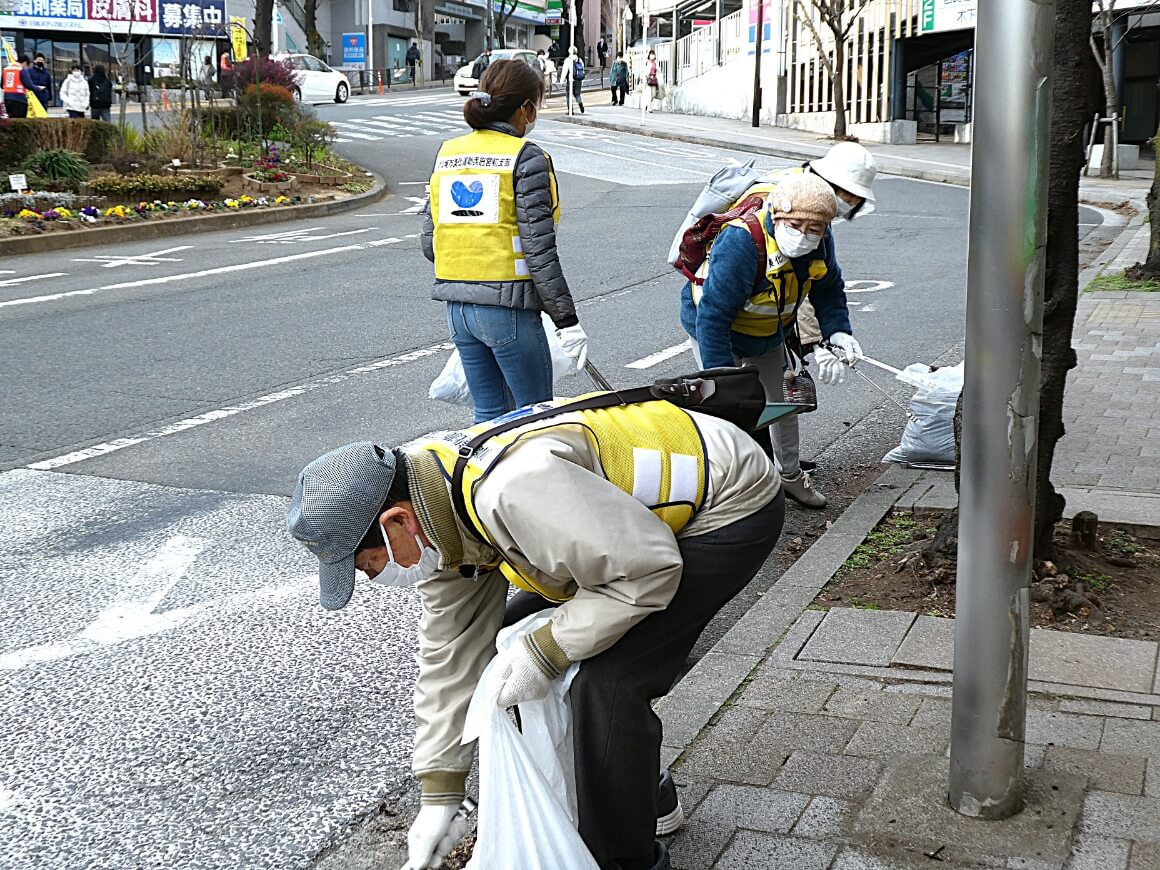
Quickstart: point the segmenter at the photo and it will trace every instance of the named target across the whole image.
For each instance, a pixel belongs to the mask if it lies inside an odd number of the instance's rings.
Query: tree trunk
[[[1160,280],[1160,128],[1152,141],[1155,156],[1154,169],[1154,179],[1147,197],[1150,223],[1150,241],[1148,257],[1144,263],[1136,265],[1126,272],[1127,277],[1134,280]]]
[[[1114,77],[1114,47],[1111,14],[1101,12],[1101,17],[1103,48],[1103,61],[1102,70],[1105,95],[1105,115],[1110,119],[1118,115],[1118,105]],[[1113,172],[1113,159],[1114,155],[1112,129],[1111,124],[1116,122],[1110,122],[1104,128],[1104,144],[1100,168],[1100,178],[1112,177]]]
[[[318,0],[305,0],[304,5],[305,30],[308,52],[316,57],[323,58],[325,50],[324,42],[321,35],[317,29],[317,10]]]
[[[1036,479],[1037,485],[1034,545],[1035,559],[1049,559],[1054,555],[1053,528],[1061,517],[1065,500],[1055,490],[1049,478],[1057,443],[1064,433],[1062,414],[1067,373],[1077,364],[1071,342],[1078,294],[1078,202],[1079,180],[1084,159],[1082,135],[1086,111],[1085,99],[1091,23],[1090,0],[1058,0],[1055,13],[1056,26],[1054,56],[1048,203],[1044,318]]]
[[[256,65],[260,63],[259,58],[267,56],[271,53],[271,47],[273,12],[273,0],[255,0],[255,9],[253,38],[254,50],[257,57],[254,61]]]
[[[839,141],[845,140],[847,135],[846,102],[844,90],[845,54],[845,47],[839,22],[839,27],[831,27],[835,42],[835,51],[834,68],[832,76],[833,92],[833,101],[835,116],[834,138]]]

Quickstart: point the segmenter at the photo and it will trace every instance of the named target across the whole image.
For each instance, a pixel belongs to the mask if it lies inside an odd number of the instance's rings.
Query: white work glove
[[[846,365],[827,348],[819,346],[814,352],[814,360],[818,367],[819,379],[824,383],[831,386],[840,384],[844,381]]]
[[[562,348],[576,363],[578,370],[582,370],[586,363],[588,338],[581,325],[577,324],[572,326],[558,329],[556,333]]]
[[[498,707],[507,708],[522,703],[541,699],[547,696],[553,683],[553,678],[544,673],[533,661],[525,643],[521,643],[510,655],[505,667],[501,671],[502,686],[497,699]]]
[[[401,870],[422,870],[439,867],[447,855],[466,835],[469,827],[467,817],[456,818],[459,807],[455,805],[423,805],[408,832],[408,864]]]
[[[839,357],[846,363],[852,365],[865,356],[858,341],[846,332],[836,332],[829,337],[828,342],[832,347],[841,351]]]

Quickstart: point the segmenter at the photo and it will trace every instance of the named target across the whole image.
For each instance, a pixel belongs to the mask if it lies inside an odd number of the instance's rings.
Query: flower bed
[[[283,172],[276,172],[272,173],[245,173],[242,177],[242,188],[263,194],[288,192],[297,189],[298,181],[296,177]]]
[[[316,164],[311,170],[323,170],[323,173],[310,172],[304,173],[300,172],[296,173],[296,177],[301,183],[314,184],[325,186],[339,186],[352,180],[355,176],[342,170],[320,164]]]
[[[106,208],[98,208],[91,205],[76,209],[60,206],[43,210],[28,208],[0,212],[0,235],[24,235],[58,229],[78,229],[209,213],[273,207],[298,203],[302,198],[282,196],[270,197],[242,196],[220,200],[205,200],[193,198],[182,201],[142,201],[135,205],[118,205]]]

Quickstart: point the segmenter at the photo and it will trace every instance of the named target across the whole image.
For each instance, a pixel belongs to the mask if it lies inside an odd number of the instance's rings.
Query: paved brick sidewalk
[[[1160,866],[1160,691],[1156,678],[1157,643],[1034,631],[1031,646],[1032,695],[1027,724],[1028,805],[1021,815],[1003,822],[975,822],[952,812],[946,800],[950,730],[949,660],[954,622],[906,613],[838,609],[827,613],[806,610],[771,656],[764,661],[686,753],[674,771],[689,818],[670,846],[675,869],[776,868],[849,870],[930,867],[933,855],[946,867],[1095,868],[1154,870]]]

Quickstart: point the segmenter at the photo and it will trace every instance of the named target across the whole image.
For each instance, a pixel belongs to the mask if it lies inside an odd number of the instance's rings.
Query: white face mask
[[[850,214],[855,208],[839,196],[837,199],[838,214],[838,218],[843,220],[848,219]]]
[[[421,554],[419,559],[413,566],[403,567],[395,561],[390,542],[385,529],[379,524],[388,555],[388,562],[380,572],[370,580],[376,584],[395,587],[411,587],[431,576],[438,569],[439,559],[438,551],[430,547],[424,547],[417,535],[415,539]]]
[[[779,222],[775,225],[774,232],[775,240],[779,250],[782,254],[791,259],[804,256],[817,249],[822,240],[822,235],[805,234],[783,222]]]

